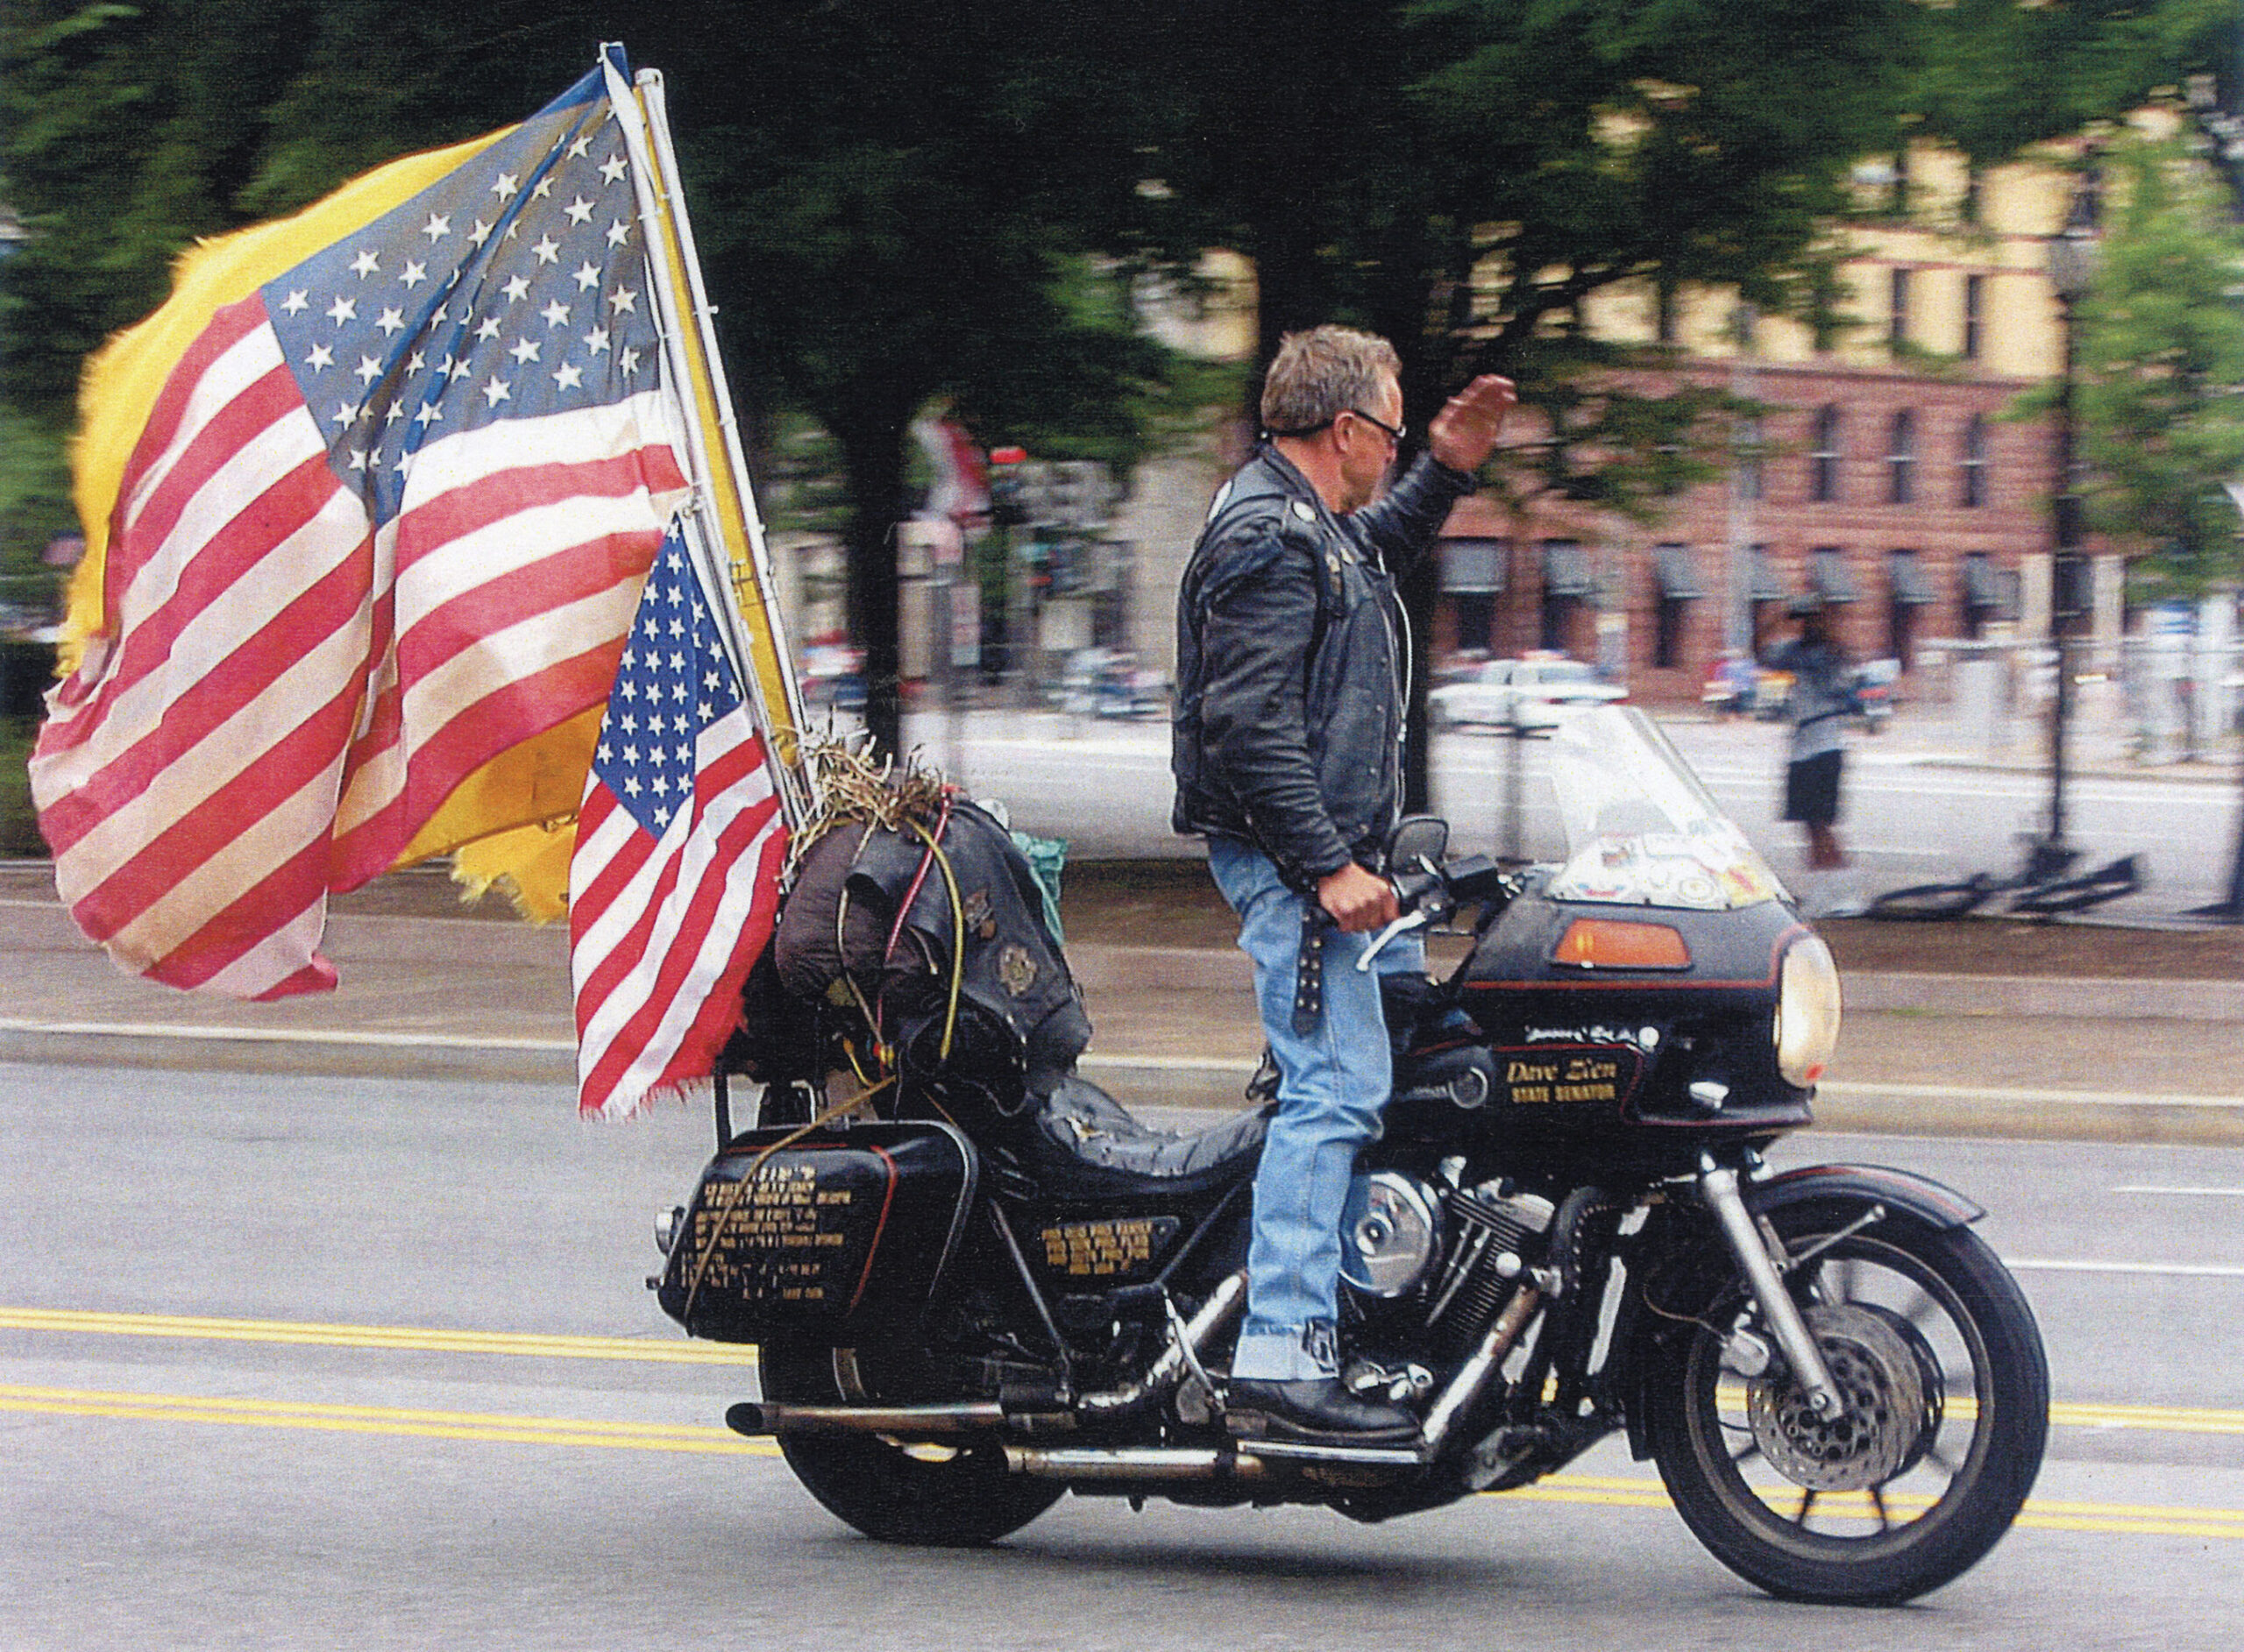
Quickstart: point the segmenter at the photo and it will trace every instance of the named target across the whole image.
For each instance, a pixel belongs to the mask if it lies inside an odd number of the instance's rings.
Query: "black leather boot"
[[[1289,1381],[1235,1379],[1229,1385],[1227,1426],[1234,1436],[1247,1440],[1264,1438],[1336,1445],[1411,1445],[1421,1432],[1415,1415],[1397,1405],[1351,1393],[1337,1377]]]

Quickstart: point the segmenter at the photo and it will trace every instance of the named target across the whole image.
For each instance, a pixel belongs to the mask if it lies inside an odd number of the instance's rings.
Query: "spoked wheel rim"
[[[1995,1439],[1999,1409],[1992,1355],[1976,1315],[1940,1273],[1907,1251],[1861,1234],[1833,1245],[1792,1280],[1819,1344],[1850,1408],[1831,1424],[1815,1419],[1791,1377],[1750,1376],[1732,1367],[1725,1339],[1696,1336],[1687,1362],[1685,1420],[1711,1491],[1736,1521],[1777,1548],[1814,1559],[1870,1559],[1913,1546],[1954,1514],[1980,1480]]]

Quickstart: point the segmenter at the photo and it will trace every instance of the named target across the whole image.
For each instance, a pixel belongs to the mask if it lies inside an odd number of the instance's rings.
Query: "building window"
[[[1914,502],[1916,433],[1914,412],[1906,409],[1894,413],[1891,422],[1886,464],[1888,475],[1888,503],[1906,506]]]
[[[1823,503],[1836,502],[1840,497],[1840,464],[1841,414],[1835,405],[1828,405],[1816,411],[1810,458],[1810,496],[1813,502]]]
[[[1889,272],[1889,301],[1888,340],[1890,350],[1900,351],[1908,343],[1911,280],[1911,271],[1905,267],[1896,267]]]
[[[1980,640],[1990,623],[2012,618],[2013,594],[2006,589],[2006,575],[1997,569],[1990,553],[1968,552],[1959,564],[1961,628],[1965,639]]]
[[[1964,287],[1961,353],[1964,359],[1973,362],[1980,359],[1984,345],[1984,316],[1985,276],[1977,273],[1965,275]]]
[[[1829,605],[1840,606],[1852,604],[1861,600],[1861,592],[1855,582],[1844,548],[1827,546],[1811,549],[1807,555],[1807,571],[1809,592]]]
[[[1455,537],[1440,541],[1442,589],[1449,599],[1455,625],[1454,646],[1459,651],[1495,652],[1495,616],[1498,599],[1506,588],[1510,542],[1501,538]]]
[[[1736,498],[1744,502],[1758,502],[1765,497],[1765,433],[1759,418],[1749,418],[1740,421],[1736,434],[1737,448],[1734,482]]]
[[[1571,656],[1579,613],[1596,590],[1587,551],[1577,540],[1544,540],[1540,546],[1543,581],[1539,647]]]
[[[1935,603],[1935,594],[1924,577],[1918,553],[1913,549],[1894,549],[1888,556],[1887,654],[1907,669],[1914,663],[1914,633],[1919,611]]]
[[[1793,594],[1780,573],[1770,545],[1757,542],[1747,548],[1745,573],[1749,609],[1748,620],[1750,635],[1762,635]]]
[[[1958,503],[1966,509],[1982,507],[1987,503],[1987,434],[1985,415],[1974,413],[1964,426],[1960,453]]]
[[[1652,665],[1658,669],[1674,669],[1682,663],[1689,604],[1708,595],[1693,552],[1686,544],[1672,543],[1654,546],[1651,556],[1655,600],[1655,625]]]

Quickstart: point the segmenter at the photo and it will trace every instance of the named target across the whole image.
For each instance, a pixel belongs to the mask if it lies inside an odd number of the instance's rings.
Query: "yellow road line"
[[[2034,1498],[2020,1517],[2020,1525],[2042,1529],[2142,1533],[2244,1539],[2244,1511],[2181,1506],[2148,1506]],[[1659,1483],[1629,1478],[1568,1474],[1505,1495],[1529,1500],[1637,1507],[1665,1506],[1668,1500]],[[1851,1518],[1871,1523],[1878,1519],[1877,1510],[1864,1493],[1822,1495],[1815,1503],[1816,1514],[1828,1519]],[[1885,1504],[1892,1513],[1914,1516],[1930,1507],[1935,1499],[1923,1493],[1898,1492],[1886,1494]],[[1773,1507],[1788,1513],[1798,1505],[1799,1489],[1779,1484],[1765,1488]]]
[[[536,1358],[583,1358],[683,1365],[751,1367],[757,1362],[754,1347],[697,1342],[329,1322],[314,1322],[46,1308],[0,1307],[0,1329],[69,1334],[113,1335]],[[2244,1409],[2059,1401],[2050,1406],[2051,1422],[2058,1427],[2218,1435],[2244,1435]],[[1964,1421],[1977,1413],[1966,1396],[1951,1404],[1950,1415]],[[1733,1404],[1743,1404],[1743,1389],[1728,1396]]]
[[[2244,1411],[2197,1407],[2178,1407],[2125,1404],[2095,1404],[2055,1401],[2050,1407],[2051,1422],[2060,1426],[2089,1429],[2132,1429],[2186,1433],[2244,1434]]]
[[[488,1443],[774,1457],[778,1448],[770,1441],[742,1439],[719,1427],[276,1400],[247,1398],[0,1385],[0,1414],[8,1413],[272,1428],[398,1437],[424,1437]],[[2021,1528],[2244,1541],[2244,1510],[2035,1499],[2017,1521]],[[1663,1508],[1670,1506],[1665,1489],[1655,1479],[1568,1473],[1536,1485],[1497,1494],[1508,1500],[1620,1508]],[[1858,1510],[1864,1519],[1873,1518],[1866,1498],[1821,1499],[1818,1510],[1836,1517]],[[1897,1513],[1921,1510],[1929,1499],[1897,1493],[1887,1501]]]
[[[670,1364],[751,1366],[756,1362],[753,1348],[715,1344],[605,1336],[492,1332],[455,1329],[0,1307],[0,1329],[204,1339],[242,1342],[563,1358],[587,1358]]]
[[[0,1385],[0,1412],[181,1422],[564,1446],[572,1445],[710,1454],[777,1456],[777,1448],[768,1442],[746,1440],[720,1427],[445,1411],[244,1398]]]

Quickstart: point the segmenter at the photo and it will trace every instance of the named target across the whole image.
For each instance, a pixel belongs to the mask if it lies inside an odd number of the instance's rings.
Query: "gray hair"
[[[1376,403],[1386,377],[1400,378],[1401,361],[1392,344],[1381,337],[1330,323],[1285,336],[1267,373],[1260,404],[1261,425],[1273,435],[1305,435],[1329,424],[1343,411]]]

